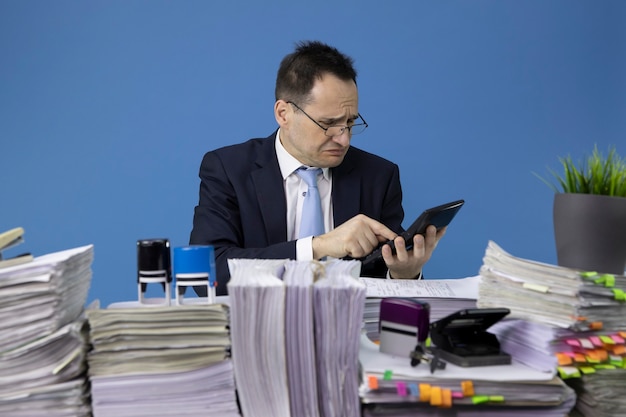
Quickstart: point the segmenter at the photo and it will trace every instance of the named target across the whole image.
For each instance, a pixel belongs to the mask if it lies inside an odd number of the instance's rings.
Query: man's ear
[[[277,100],[274,107],[274,112],[275,118],[279,126],[283,127],[288,124],[291,114],[293,113],[290,105],[286,101],[282,100]]]

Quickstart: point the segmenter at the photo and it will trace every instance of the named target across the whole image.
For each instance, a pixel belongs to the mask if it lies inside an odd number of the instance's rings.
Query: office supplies
[[[449,362],[444,371],[432,373],[426,366],[411,367],[406,358],[381,353],[378,346],[362,334],[359,358],[362,368],[362,383],[360,391],[364,416],[411,416],[415,415],[438,416],[482,416],[565,415],[573,406],[576,398],[572,390],[553,372],[541,372],[515,361],[508,365],[499,365],[476,368],[461,367]],[[451,390],[451,410],[442,410],[437,401],[432,401],[433,390]]]
[[[23,239],[24,229],[21,227],[17,227],[4,232],[0,234],[0,251],[4,250],[19,243],[22,243]]]
[[[441,358],[462,367],[498,365],[511,364],[511,357],[500,350],[500,343],[495,335],[486,330],[511,312],[507,308],[490,308],[482,309],[478,308],[461,310],[432,323],[430,327],[430,334],[432,342],[436,346]]]
[[[207,300],[209,304],[215,303],[216,291],[216,278],[214,248],[208,245],[194,245],[174,248],[174,271],[177,305],[183,304],[183,297],[188,286],[207,286]]]
[[[424,362],[430,365],[431,373],[438,369],[444,369],[445,365],[436,354],[426,347],[430,318],[430,304],[411,298],[392,297],[382,299],[380,305],[380,322],[379,326],[380,342],[380,352],[410,358],[412,367]]]
[[[417,218],[405,232],[401,234],[405,241],[406,248],[410,250],[413,246],[413,237],[417,234],[424,234],[428,226],[432,225],[439,229],[448,225],[456,215],[457,213],[464,204],[464,199],[451,202],[427,209]],[[386,244],[390,245],[394,254],[395,252],[395,243],[391,240],[381,245],[370,254],[360,260],[365,265],[382,260],[382,246]]]
[[[171,291],[170,284],[172,280],[170,244],[168,239],[143,239],[137,241],[137,269],[138,299],[141,304],[145,303],[144,296],[147,284],[152,283],[160,283],[165,291],[165,299],[163,304],[171,305]]]
[[[428,336],[428,331],[430,322],[429,305],[416,299],[398,297],[382,298],[380,305],[380,321],[379,325],[380,341],[380,352],[398,356],[409,357],[414,348],[416,343],[420,344],[425,342]]]
[[[0,268],[3,268],[18,265],[32,261],[34,259],[31,253],[23,253],[9,258],[5,258],[2,251],[24,242],[23,236],[24,230],[21,226],[13,229],[0,233]]]

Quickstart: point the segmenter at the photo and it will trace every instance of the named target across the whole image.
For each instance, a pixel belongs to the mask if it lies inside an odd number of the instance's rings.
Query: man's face
[[[343,160],[350,145],[351,135],[347,128],[341,135],[331,137],[327,136],[326,132],[290,103],[279,100],[275,106],[275,114],[281,128],[280,137],[282,144],[288,152],[302,163],[306,165],[324,168],[338,166]],[[354,81],[344,81],[332,75],[327,74],[321,80],[317,80],[311,91],[311,99],[309,104],[296,103],[302,110],[323,127],[351,125],[358,116],[358,92]]]

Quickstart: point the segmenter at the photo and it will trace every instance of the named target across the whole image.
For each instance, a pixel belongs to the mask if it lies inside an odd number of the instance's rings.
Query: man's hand
[[[393,255],[390,245],[384,245],[382,249],[382,254],[389,271],[391,278],[400,279],[411,279],[416,277],[422,270],[422,268],[430,258],[439,241],[445,234],[446,228],[441,228],[439,231],[432,225],[427,228],[425,237],[417,233],[413,238],[413,248],[409,250],[406,249],[404,239],[399,236],[393,240],[397,254]]]
[[[313,254],[314,259],[319,259],[328,256],[336,258],[341,258],[347,256],[354,258],[360,258],[369,254],[381,243],[396,238],[397,234],[381,223],[362,214],[359,214],[328,233],[315,237],[312,242]]]

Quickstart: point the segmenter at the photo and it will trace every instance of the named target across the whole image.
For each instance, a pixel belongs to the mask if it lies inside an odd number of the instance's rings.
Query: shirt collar
[[[280,129],[276,132],[275,146],[276,152],[279,165],[281,173],[283,180],[284,180],[302,166],[304,165],[295,158],[290,154],[289,154],[280,141]],[[322,168],[324,178],[328,180],[330,173],[329,174],[330,168]]]

